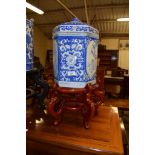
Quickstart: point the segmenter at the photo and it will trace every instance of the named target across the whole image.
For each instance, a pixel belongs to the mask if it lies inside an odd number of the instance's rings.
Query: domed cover
[[[57,26],[54,28],[53,33],[54,37],[57,34],[61,34],[62,36],[62,33],[70,32],[71,33],[80,33],[78,34],[83,33],[81,34],[85,33],[88,33],[98,39],[99,37],[99,33],[97,29],[93,28],[93,27],[86,24],[87,23],[83,23],[77,18],[72,18],[74,19],[71,22],[67,22]]]

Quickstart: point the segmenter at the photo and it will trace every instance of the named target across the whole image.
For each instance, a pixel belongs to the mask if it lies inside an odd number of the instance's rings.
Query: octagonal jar
[[[86,24],[81,22],[76,18],[75,18],[70,22],[69,22],[56,26],[53,31],[53,55],[54,77],[55,81],[60,87],[77,88],[84,88],[88,82],[89,83],[95,84],[96,82],[97,57],[98,53],[98,46],[99,34],[98,30]]]

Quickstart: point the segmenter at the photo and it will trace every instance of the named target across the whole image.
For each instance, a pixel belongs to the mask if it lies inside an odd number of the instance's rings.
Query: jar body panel
[[[59,36],[54,39],[53,63],[54,69],[54,74],[55,80],[61,88],[62,87],[79,88],[84,88],[88,82],[93,84],[96,83],[96,77],[97,57],[97,45],[98,41],[95,39],[84,36]]]

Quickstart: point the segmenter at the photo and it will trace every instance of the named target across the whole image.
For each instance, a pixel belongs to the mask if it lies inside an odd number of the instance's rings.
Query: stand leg
[[[89,122],[91,118],[94,114],[95,110],[94,103],[90,100],[91,96],[90,92],[89,94],[88,92],[85,97],[85,100],[84,105],[82,109],[83,120],[84,126],[87,130],[89,127]]]
[[[60,124],[61,120],[61,115],[63,107],[63,104],[60,103],[57,96],[56,96],[52,98],[51,99],[51,100],[48,105],[48,111],[54,118],[54,123],[52,124],[56,125]]]
[[[98,108],[103,102],[104,104],[104,92],[102,91],[96,91],[94,92],[95,96],[95,103],[94,101],[95,105],[95,115],[94,113],[95,116],[98,115]]]

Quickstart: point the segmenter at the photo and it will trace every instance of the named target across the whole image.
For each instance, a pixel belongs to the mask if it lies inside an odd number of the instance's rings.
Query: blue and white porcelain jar
[[[30,20],[26,19],[26,71],[32,70],[33,68],[33,59],[34,55],[33,50],[34,49],[33,46],[33,20]]]
[[[53,58],[54,74],[54,78],[56,82],[60,87],[77,88],[84,88],[88,82],[89,83],[95,84],[96,82],[96,72],[97,64],[98,46],[99,34],[98,30],[86,24],[81,22],[76,18],[75,18],[70,22],[69,22],[56,26],[53,31]]]

